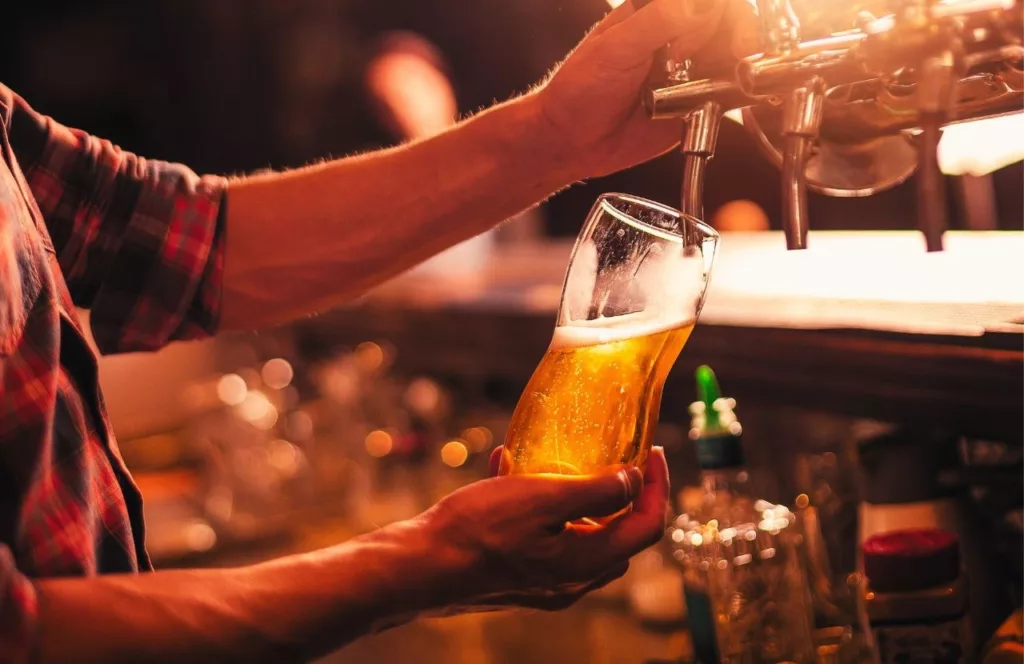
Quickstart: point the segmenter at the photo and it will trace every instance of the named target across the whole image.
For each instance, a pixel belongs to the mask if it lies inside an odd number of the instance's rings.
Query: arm
[[[418,518],[393,525],[330,549],[233,570],[171,571],[143,575],[37,581],[34,589],[38,597],[37,660],[40,664],[145,662],[292,662],[313,660],[363,635],[393,627],[420,616],[506,606],[525,606],[546,609],[564,608],[587,592],[623,575],[629,558],[659,540],[663,533],[669,479],[662,452],[654,450],[645,475],[634,468],[594,478],[505,477],[486,480],[461,489]],[[584,516],[616,513],[631,502],[633,511],[600,531],[563,525]]]
[[[440,251],[484,231],[531,206],[578,179],[608,174],[664,153],[679,141],[680,122],[649,120],[640,103],[640,91],[647,81],[654,50],[675,39],[682,55],[698,49],[711,37],[724,9],[724,2],[657,0],[636,11],[629,1],[607,16],[543,85],[522,97],[496,107],[431,138],[397,148],[284,173],[235,180],[229,183],[223,317],[227,328],[251,328],[317,312],[352,297]]]
[[[119,662],[301,662],[313,660],[361,636],[406,622],[443,604],[446,591],[442,581],[464,564],[450,547],[428,546],[421,533],[407,524],[397,524],[333,548],[239,569],[164,571],[150,574],[38,581],[39,606],[38,662],[45,663],[115,664]]]
[[[229,230],[225,268],[223,325],[227,328],[247,328],[282,322],[335,305],[451,246],[480,233],[536,203],[577,177],[568,156],[546,148],[554,143],[545,139],[546,125],[533,93],[489,110],[447,132],[421,142],[279,174],[264,175],[231,181],[228,190],[227,223]]]

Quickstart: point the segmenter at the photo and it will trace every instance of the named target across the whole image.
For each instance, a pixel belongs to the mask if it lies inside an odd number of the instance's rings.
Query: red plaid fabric
[[[98,384],[97,360],[84,339],[73,306],[90,309],[94,338],[104,352],[154,350],[174,340],[211,335],[217,323],[223,260],[223,178],[199,177],[183,166],[141,159],[97,138],[62,126],[31,109],[22,99],[0,84],[0,145],[4,154],[0,169],[0,663],[27,661],[35,627],[36,601],[32,578],[146,571],[152,568],[145,550],[141,497],[122,460],[108,422]]]

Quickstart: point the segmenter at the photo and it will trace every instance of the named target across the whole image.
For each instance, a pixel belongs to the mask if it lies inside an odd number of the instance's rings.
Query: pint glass
[[[648,453],[659,413],[663,386],[669,372],[690,335],[701,309],[718,239],[715,231],[698,220],[657,203],[628,195],[607,194],[597,200],[574,247],[565,278],[555,331],[550,345],[520,399],[508,428],[499,474],[545,474],[594,475],[620,465],[642,465]]]

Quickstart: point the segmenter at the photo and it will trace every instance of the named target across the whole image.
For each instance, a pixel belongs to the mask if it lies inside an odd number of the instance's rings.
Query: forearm
[[[449,563],[445,551],[419,544],[410,524],[398,524],[334,548],[235,570],[170,571],[143,575],[40,581],[36,587],[40,598],[39,659],[40,664],[141,662],[303,662],[323,655],[363,635],[405,622],[445,602],[442,578]]]
[[[413,144],[282,173],[262,175],[234,181],[229,185],[224,293],[222,326],[227,329],[248,328],[277,323],[322,310],[352,297],[444,249],[476,235],[531,206],[573,181],[575,176],[566,155],[557,154],[531,94],[489,110],[433,138]]]

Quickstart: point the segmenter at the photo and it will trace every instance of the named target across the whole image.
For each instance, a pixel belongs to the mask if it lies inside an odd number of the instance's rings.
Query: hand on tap
[[[676,57],[687,57],[706,47],[711,47],[730,0],[654,0],[645,4],[639,0],[625,3],[607,15],[567,59],[540,87],[538,98],[539,113],[582,177],[608,174],[642,162],[668,151],[680,141],[679,121],[650,121],[641,103],[641,92],[647,83],[656,52],[672,42]]]

